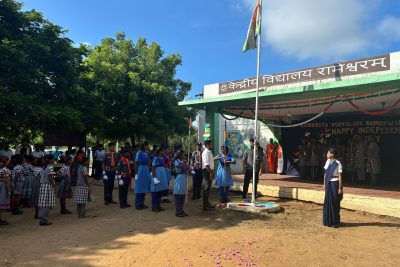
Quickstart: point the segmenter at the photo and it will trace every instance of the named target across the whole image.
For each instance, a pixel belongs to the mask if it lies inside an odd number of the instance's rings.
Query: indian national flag
[[[261,4],[262,0],[257,0],[257,3],[254,10],[250,24],[248,29],[247,36],[246,40],[243,47],[243,52],[254,49],[257,47],[257,38],[260,34],[261,30]]]

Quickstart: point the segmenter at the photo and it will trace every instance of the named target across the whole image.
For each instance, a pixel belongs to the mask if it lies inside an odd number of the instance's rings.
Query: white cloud
[[[377,21],[374,12],[383,4],[381,0],[276,0],[265,0],[263,4],[263,39],[276,51],[282,55],[296,58],[300,60],[313,59],[339,60],[346,57],[362,53],[400,39],[400,18],[386,17]],[[251,12],[255,4],[254,0],[240,1],[242,8]]]
[[[400,18],[398,18],[391,16],[386,16],[380,23],[378,29],[380,35],[385,36],[385,40],[386,39],[390,41],[399,41],[400,39]]]

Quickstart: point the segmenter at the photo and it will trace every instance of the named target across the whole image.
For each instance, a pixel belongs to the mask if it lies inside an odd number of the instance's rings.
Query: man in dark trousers
[[[203,210],[206,211],[212,211],[216,208],[209,203],[209,197],[211,189],[211,183],[215,176],[214,171],[214,159],[212,151],[213,144],[212,144],[211,140],[206,140],[205,143],[205,149],[202,154],[202,163],[203,181],[202,188],[203,206]]]
[[[115,152],[116,150],[116,144],[112,142],[108,144],[108,149],[109,149],[105,157],[104,158],[103,167],[102,165],[103,172],[104,194],[104,201],[105,205],[114,204],[118,204],[117,202],[113,201],[113,196],[114,184],[116,173],[116,168],[119,161],[119,157],[117,153]]]
[[[251,148],[250,150],[246,152],[245,157],[243,162],[244,164],[244,173],[245,171],[242,199],[246,199],[250,182],[253,178],[253,170],[254,148],[255,146],[254,139],[250,139],[250,144]],[[256,163],[255,184],[255,194],[257,198],[257,188],[259,180],[259,177],[261,169],[261,164],[264,154],[262,149],[257,142],[257,152]]]

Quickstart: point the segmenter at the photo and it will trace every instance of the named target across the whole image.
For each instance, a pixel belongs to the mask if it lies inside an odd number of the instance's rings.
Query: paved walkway
[[[298,177],[284,175],[272,174],[263,174],[260,178],[259,184],[263,185],[267,185],[283,187],[288,187],[301,188],[322,191],[323,189],[322,185],[322,181],[313,181],[303,180]],[[376,186],[362,185],[348,184],[344,183],[344,192],[346,193],[366,196],[383,197],[395,199],[400,199],[400,185],[394,186]],[[243,182],[244,175],[234,175],[234,180],[238,182]]]

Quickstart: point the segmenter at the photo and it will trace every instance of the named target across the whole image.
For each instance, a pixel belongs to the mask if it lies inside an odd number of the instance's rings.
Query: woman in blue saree
[[[323,225],[330,227],[338,228],[340,223],[340,203],[343,197],[342,174],[342,165],[339,161],[335,159],[335,155],[336,151],[334,148],[330,148],[327,153],[327,161],[325,165],[324,186],[325,196],[323,210]]]

